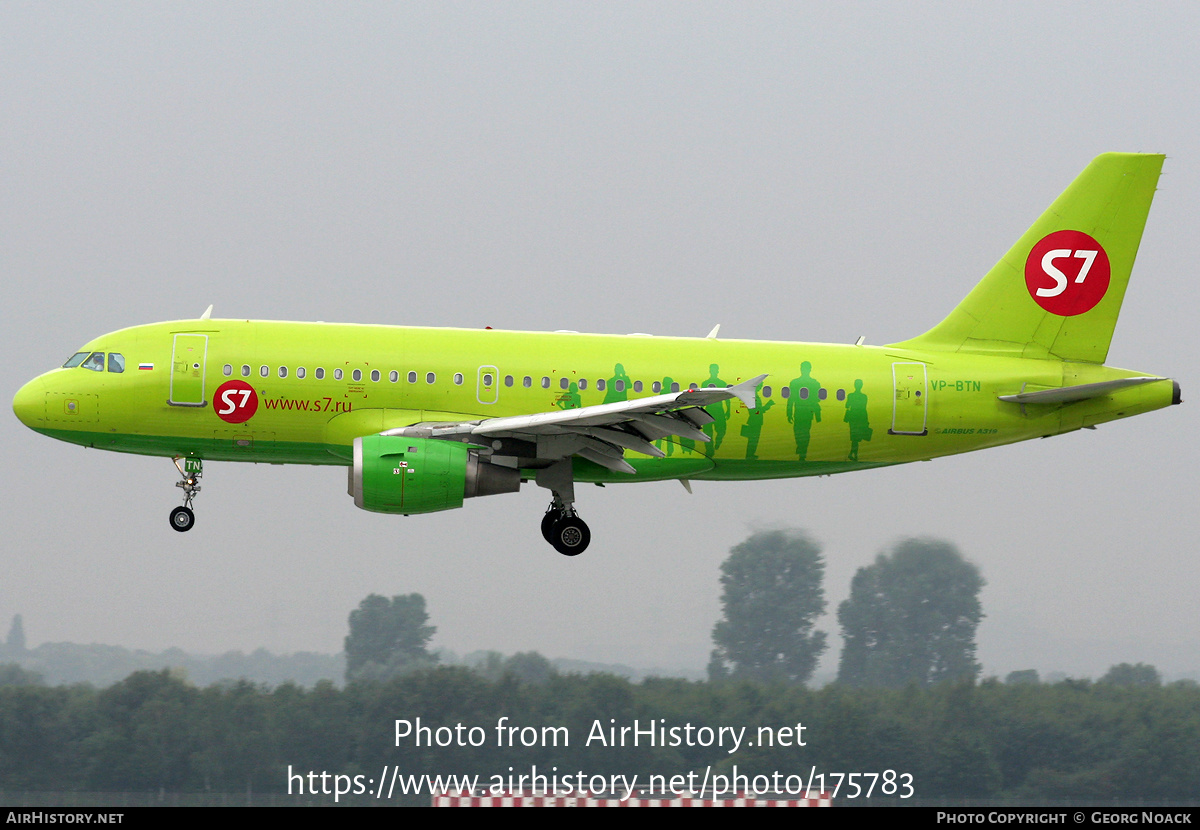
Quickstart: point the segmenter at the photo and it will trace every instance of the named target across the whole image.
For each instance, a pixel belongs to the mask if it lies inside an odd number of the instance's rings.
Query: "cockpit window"
[[[73,368],[79,366],[87,357],[89,353],[87,352],[79,352],[74,355],[65,363],[64,363],[62,368]]]
[[[108,358],[108,371],[112,373],[122,373],[125,368],[125,360],[122,354],[118,353],[109,353]]]
[[[104,371],[104,360],[105,356],[103,352],[93,352],[83,363],[84,368],[99,372]]]

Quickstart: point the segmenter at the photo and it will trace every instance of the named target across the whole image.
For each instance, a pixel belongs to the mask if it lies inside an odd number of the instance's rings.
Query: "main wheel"
[[[559,553],[569,556],[574,556],[583,552],[588,546],[590,542],[590,530],[584,521],[576,516],[569,516],[560,519],[553,524],[551,543]]]
[[[557,510],[548,510],[541,521],[541,532],[547,543],[554,544],[553,527],[556,522],[560,519],[561,515]]]
[[[189,508],[185,506],[180,506],[171,511],[170,518],[171,527],[178,532],[184,532],[190,530],[194,524],[195,519],[193,511]]]

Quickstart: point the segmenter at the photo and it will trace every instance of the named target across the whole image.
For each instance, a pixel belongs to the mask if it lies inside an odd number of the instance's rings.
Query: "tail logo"
[[[1104,297],[1110,284],[1111,270],[1109,259],[1102,246],[1088,234],[1073,230],[1059,230],[1044,236],[1030,251],[1025,267],[1026,284],[1031,298],[1044,310],[1060,316],[1073,316],[1085,313],[1095,307]]]

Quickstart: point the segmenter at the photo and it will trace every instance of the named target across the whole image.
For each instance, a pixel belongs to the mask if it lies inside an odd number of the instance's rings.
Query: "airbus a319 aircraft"
[[[192,528],[203,460],[342,465],[349,469],[348,489],[360,509],[408,515],[462,507],[465,498],[514,492],[531,480],[553,495],[540,529],[559,553],[577,555],[589,545],[590,531],[576,511],[575,483],[717,480],[769,479],[840,473],[939,457],[1077,430],[1181,402],[1179,385],[1171,379],[1104,366],[1162,164],[1161,155],[1108,154],[1097,157],[942,322],[916,338],[885,346],[723,340],[715,329],[704,339],[230,320],[196,319],[128,327],[88,342],[63,365],[23,385],[12,404],[19,419],[38,433],[90,447],[173,458],[185,502],[171,512],[170,524],[178,532]]]

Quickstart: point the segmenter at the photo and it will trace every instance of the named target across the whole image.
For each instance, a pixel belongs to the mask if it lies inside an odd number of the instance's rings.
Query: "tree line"
[[[843,644],[837,682],[855,687],[901,687],[913,682],[922,687],[979,676],[974,634],[983,616],[979,595],[985,580],[951,543],[934,539],[906,539],[854,575],[849,598],[838,607]],[[711,632],[714,646],[708,668],[710,680],[743,679],[764,682],[806,683],[827,647],[827,634],[814,628],[825,607],[821,548],[807,535],[797,530],[759,531],[733,549],[721,567],[722,617]],[[421,594],[391,597],[370,595],[350,615],[345,647],[347,680],[383,679],[437,662],[427,645],[435,633]]]
[[[821,549],[803,532],[778,530],[757,533],[733,549],[722,567],[722,617],[714,627],[708,682],[653,678],[637,683],[612,675],[561,673],[540,654],[490,655],[473,668],[441,666],[427,645],[436,632],[421,595],[367,597],[350,615],[345,647],[346,687],[324,680],[307,689],[292,682],[273,687],[241,681],[196,687],[178,673],[140,671],[102,690],[83,685],[48,687],[18,666],[0,666],[0,790],[287,792],[288,769],[372,776],[386,764],[416,773],[489,774],[532,767],[647,776],[706,769],[747,774],[892,771],[911,774],[919,799],[1013,799],[1024,802],[1128,798],[1156,801],[1187,800],[1200,790],[1200,685],[1187,681],[1164,685],[1153,666],[1120,664],[1099,681],[1040,682],[1032,670],[980,682],[974,641],[983,576],[950,544],[934,540],[906,540],[858,571],[837,615],[844,641],[837,682],[816,690],[805,686],[828,643],[815,624],[825,609]],[[744,746],[735,753],[714,745],[586,747],[594,724],[625,726],[635,723],[698,728],[807,726],[805,746]],[[563,727],[573,740],[557,746],[416,745],[395,741],[394,719],[418,717],[429,727],[478,726],[487,734],[504,717],[511,726]],[[23,650],[23,632],[5,644]]]
[[[709,767],[728,773],[735,763],[742,773],[883,772],[911,773],[919,799],[1015,798],[1022,801],[1136,798],[1164,801],[1192,799],[1200,788],[1200,687],[1188,681],[1164,685],[1120,685],[1114,682],[1067,681],[1055,684],[964,680],[922,688],[855,688],[834,684],[818,689],[779,682],[648,679],[636,684],[608,674],[562,675],[552,671],[539,681],[521,680],[510,672],[491,678],[469,668],[433,666],[384,680],[357,681],[340,690],[327,681],[307,689],[288,683],[273,689],[240,681],[197,688],[169,672],[139,672],[110,687],[13,685],[0,687],[0,790],[287,793],[287,770],[375,775],[386,763],[414,773],[502,773],[510,767],[632,774],[680,774]],[[656,722],[669,726],[775,728],[805,724],[805,746],[744,747],[732,755],[723,747],[587,747],[583,742],[597,720],[606,725]],[[480,726],[489,738],[479,747],[396,745],[394,720],[419,717],[429,727]],[[493,729],[503,716],[512,726],[563,726],[571,738],[568,746],[497,747]]]

